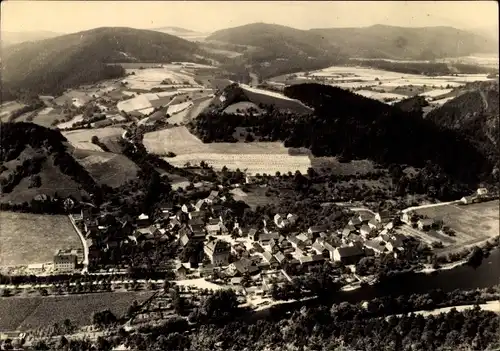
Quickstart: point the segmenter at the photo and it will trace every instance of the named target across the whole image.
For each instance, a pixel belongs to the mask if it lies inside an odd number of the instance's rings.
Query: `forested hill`
[[[321,35],[332,44],[343,48],[344,52],[351,57],[420,60],[431,60],[437,58],[466,56],[472,53],[483,52],[498,52],[498,43],[494,40],[478,34],[451,27],[426,27],[416,28],[389,26],[381,24],[363,28],[332,28],[312,29],[311,32]],[[460,45],[455,44],[460,41]]]
[[[66,140],[62,134],[57,130],[47,128],[31,123],[21,122],[17,123],[0,123],[0,182],[3,202],[21,203],[25,201],[29,202],[35,195],[44,194],[50,196],[71,196],[78,199],[83,195],[98,192],[98,187],[95,181],[89,174],[67,151]]]
[[[498,162],[499,152],[498,148],[500,144],[499,125],[500,121],[499,102],[499,87],[498,80],[494,81],[480,82],[469,83],[465,88],[466,92],[451,100],[440,107],[433,110],[427,115],[427,119],[441,126],[455,130],[470,140],[485,154]]]
[[[490,175],[492,168],[491,163],[468,141],[455,131],[440,127],[416,114],[406,112],[401,109],[335,87],[318,84],[301,84],[287,87],[284,95],[301,101],[315,110],[313,114],[299,116],[294,114],[284,113],[272,109],[260,115],[250,114],[238,117],[214,112],[200,115],[193,124],[192,130],[206,142],[217,141],[232,141],[232,135],[236,127],[246,127],[260,140],[283,140],[286,147],[307,147],[317,156],[338,156],[343,160],[360,159],[370,159],[382,164],[404,164],[419,167],[434,165],[437,173],[448,174],[453,178],[469,184],[475,184],[480,175]]]
[[[154,31],[128,28],[105,27],[61,36],[40,41],[23,43],[5,48],[2,53],[2,92],[5,100],[7,94],[21,90],[30,91],[37,94],[41,93],[55,95],[59,94],[67,88],[100,80],[124,76],[124,71],[121,67],[107,64],[119,62],[149,62],[196,61],[196,54],[202,53],[196,44],[171,35]]]
[[[312,152],[318,155],[342,155],[348,158],[367,158],[383,163],[409,164],[413,166],[420,167],[429,162],[440,167],[447,173],[464,181],[475,181],[480,174],[490,174],[492,167],[491,163],[462,136],[455,131],[438,126],[431,121],[374,100],[359,96],[339,88],[316,84],[301,84],[285,88],[285,95],[302,101],[315,109],[315,114],[310,125],[304,124],[294,129],[288,140],[290,145],[303,144],[302,146],[310,145]]]

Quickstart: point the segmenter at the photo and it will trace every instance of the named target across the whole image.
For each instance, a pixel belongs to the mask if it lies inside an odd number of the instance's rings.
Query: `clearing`
[[[81,248],[82,244],[68,217],[64,215],[43,215],[1,211],[0,214],[0,237],[1,245],[0,266],[12,266],[25,265],[35,263],[41,263],[52,262],[54,253],[56,249],[73,248]]]
[[[78,162],[85,168],[96,182],[101,185],[105,184],[111,187],[116,187],[120,186],[128,181],[136,178],[138,169],[136,164],[125,156],[124,155],[107,152],[101,152],[81,150],[76,150],[73,155]]]
[[[78,326],[91,325],[93,313],[109,309],[118,317],[124,315],[127,311],[130,305],[136,300],[140,303],[152,296],[153,292],[111,292],[109,293],[97,293],[80,295],[58,296],[41,297],[19,298],[14,297],[4,298],[0,298],[0,331],[12,331],[16,330],[23,331],[51,326],[55,323],[62,323],[65,319],[69,319],[73,325]]]
[[[443,220],[444,224],[452,229],[456,232],[456,236],[451,237],[441,233],[442,232],[434,233],[422,232],[404,225],[402,229],[405,234],[419,236],[424,240],[428,242],[437,241],[442,241],[445,247],[444,251],[447,252],[480,244],[485,241],[499,235],[499,200],[495,200],[469,205],[456,205],[454,204],[424,208],[416,210],[416,213],[431,218]]]

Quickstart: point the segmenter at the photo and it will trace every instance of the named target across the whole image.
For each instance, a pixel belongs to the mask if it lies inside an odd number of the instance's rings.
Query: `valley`
[[[489,304],[500,297],[497,277],[500,166],[498,159],[498,48],[492,38],[475,31],[443,25],[419,27],[373,24],[368,26],[316,28],[325,22],[319,19],[304,30],[281,24],[235,22],[235,27],[209,30],[151,20],[146,29],[105,25],[61,34],[49,31],[9,37],[2,41],[0,132],[0,349],[30,350],[274,350],[278,351],[349,350],[409,350],[416,351],[495,350],[494,330],[498,326],[498,310]],[[153,13],[172,16],[161,2]],[[206,7],[206,29],[213,14]],[[220,8],[216,20],[229,15]]]

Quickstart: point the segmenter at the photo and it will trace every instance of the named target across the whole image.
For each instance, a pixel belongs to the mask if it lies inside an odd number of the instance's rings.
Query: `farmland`
[[[2,122],[7,122],[11,113],[21,109],[21,108],[25,107],[25,105],[19,102],[11,101],[3,103],[0,107],[0,118]]]
[[[9,331],[18,330],[23,331],[50,326],[68,319],[76,326],[92,325],[92,319],[93,313],[107,309],[110,309],[115,315],[120,316],[126,313],[129,306],[136,300],[140,303],[149,298],[154,292],[117,292],[113,293],[100,293],[81,295],[20,298],[0,298],[0,331]]]
[[[298,100],[290,98],[282,94],[274,92],[261,89],[254,88],[244,84],[239,84],[250,101],[256,104],[272,105],[276,108],[282,110],[293,111],[297,113],[302,113],[306,114],[312,112],[312,109],[306,106]]]
[[[0,257],[0,266],[6,266],[25,265],[33,263],[39,263],[52,262],[54,251],[60,248],[81,248],[81,242],[68,217],[60,215],[39,215],[23,213],[8,212],[2,211],[0,214],[0,237],[2,248],[2,253]]]
[[[106,152],[85,151],[81,150],[74,153],[74,155],[77,160],[89,173],[96,181],[99,184],[104,184],[113,187],[121,186],[123,183],[136,178],[138,168],[136,164],[123,155]]]
[[[122,128],[114,127],[110,127],[108,128],[90,129],[86,129],[70,131],[62,132],[62,133],[67,139],[72,146],[77,149],[87,150],[94,151],[103,151],[100,147],[96,145],[91,143],[92,136],[96,136],[104,142],[104,138],[105,139],[116,137],[120,137],[124,131]]]
[[[292,156],[282,143],[276,142],[234,143],[215,143],[205,144],[191,133],[184,127],[175,127],[145,134],[143,142],[148,152],[160,155],[165,155],[170,151],[178,156],[166,160],[176,167],[182,167],[187,163],[198,164],[203,160],[215,168],[219,169],[225,166],[231,169],[247,170],[249,174],[263,173],[272,174],[278,171],[282,173],[290,171],[294,173],[297,169],[304,173],[312,165],[308,155]]]
[[[459,249],[478,244],[499,235],[499,200],[463,206],[454,204],[418,209],[415,213],[431,218],[442,219],[445,225],[456,231],[456,236],[450,237],[440,232],[427,234],[423,232],[413,233],[414,229],[408,228],[404,229],[406,233],[418,235],[428,242],[437,241],[442,241],[447,251]]]
[[[321,70],[308,72],[299,72],[294,74],[281,76],[270,79],[270,83],[284,83],[288,85],[312,82],[317,82],[355,91],[359,94],[377,99],[383,101],[388,98],[396,100],[404,99],[409,96],[422,95],[431,98],[448,94],[455,88],[460,87],[469,82],[489,80],[486,74],[464,74],[436,76],[429,76],[414,74],[407,74],[363,67],[345,66],[333,66]]]

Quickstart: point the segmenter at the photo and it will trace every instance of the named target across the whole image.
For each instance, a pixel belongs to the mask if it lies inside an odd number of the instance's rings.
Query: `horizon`
[[[1,21],[1,30],[5,32],[25,33],[32,32],[51,32],[66,34],[102,27],[127,27],[150,30],[167,27],[177,27],[203,33],[211,33],[218,30],[256,23],[262,23],[282,25],[304,30],[315,28],[369,27],[377,24],[400,27],[426,27],[443,26],[472,31],[485,31],[498,36],[498,5],[496,1],[485,1],[463,2],[456,1],[444,2],[421,1],[411,2],[376,2],[372,1],[360,2],[257,2],[253,1],[243,2],[200,2],[196,1],[182,2],[167,2],[135,1],[123,2],[101,1],[97,2],[65,1],[19,1],[2,2]],[[176,13],[170,20],[165,19],[170,11]],[[108,16],[112,12],[116,16]],[[351,15],[356,13],[356,19]],[[337,16],[332,16],[333,11]]]

